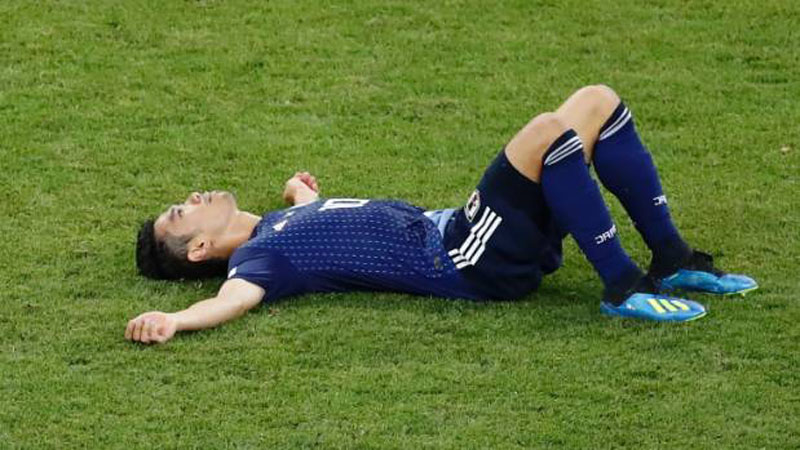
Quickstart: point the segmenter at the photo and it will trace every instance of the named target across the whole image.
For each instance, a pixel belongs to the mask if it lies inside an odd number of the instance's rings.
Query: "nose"
[[[191,204],[198,204],[202,202],[202,198],[200,193],[196,192],[192,192],[189,197],[187,201]]]

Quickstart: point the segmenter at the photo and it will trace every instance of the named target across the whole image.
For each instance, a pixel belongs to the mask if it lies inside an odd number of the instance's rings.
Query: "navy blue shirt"
[[[328,199],[265,214],[257,225],[250,239],[235,251],[229,261],[229,278],[240,278],[260,286],[266,290],[265,301],[271,301],[290,296],[314,292],[339,292],[361,290],[393,291],[452,298],[479,298],[454,265],[443,246],[441,234],[432,220],[425,216],[423,209],[402,202],[388,200]]]

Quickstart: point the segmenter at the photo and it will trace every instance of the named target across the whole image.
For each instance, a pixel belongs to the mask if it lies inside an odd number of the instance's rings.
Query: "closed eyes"
[[[175,220],[174,219],[177,214],[178,218],[182,218],[184,212],[182,207],[174,206],[170,209],[170,211],[169,216],[170,220]]]

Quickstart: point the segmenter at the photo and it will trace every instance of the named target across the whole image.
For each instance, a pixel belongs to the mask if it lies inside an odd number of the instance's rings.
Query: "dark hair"
[[[187,257],[187,244],[193,237],[192,235],[182,236],[172,236],[168,235],[162,240],[156,239],[154,227],[154,220],[150,219],[143,223],[138,233],[136,249],[136,262],[139,273],[146,277],[154,279],[198,279],[225,276],[227,269],[227,260],[221,259],[214,259],[198,262],[190,262]]]

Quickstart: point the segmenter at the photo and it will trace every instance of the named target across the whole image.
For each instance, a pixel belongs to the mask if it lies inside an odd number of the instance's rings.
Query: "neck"
[[[214,252],[214,257],[219,258],[229,259],[235,250],[249,239],[256,226],[261,219],[261,217],[245,211],[237,211],[226,232],[223,238],[216,240]]]

